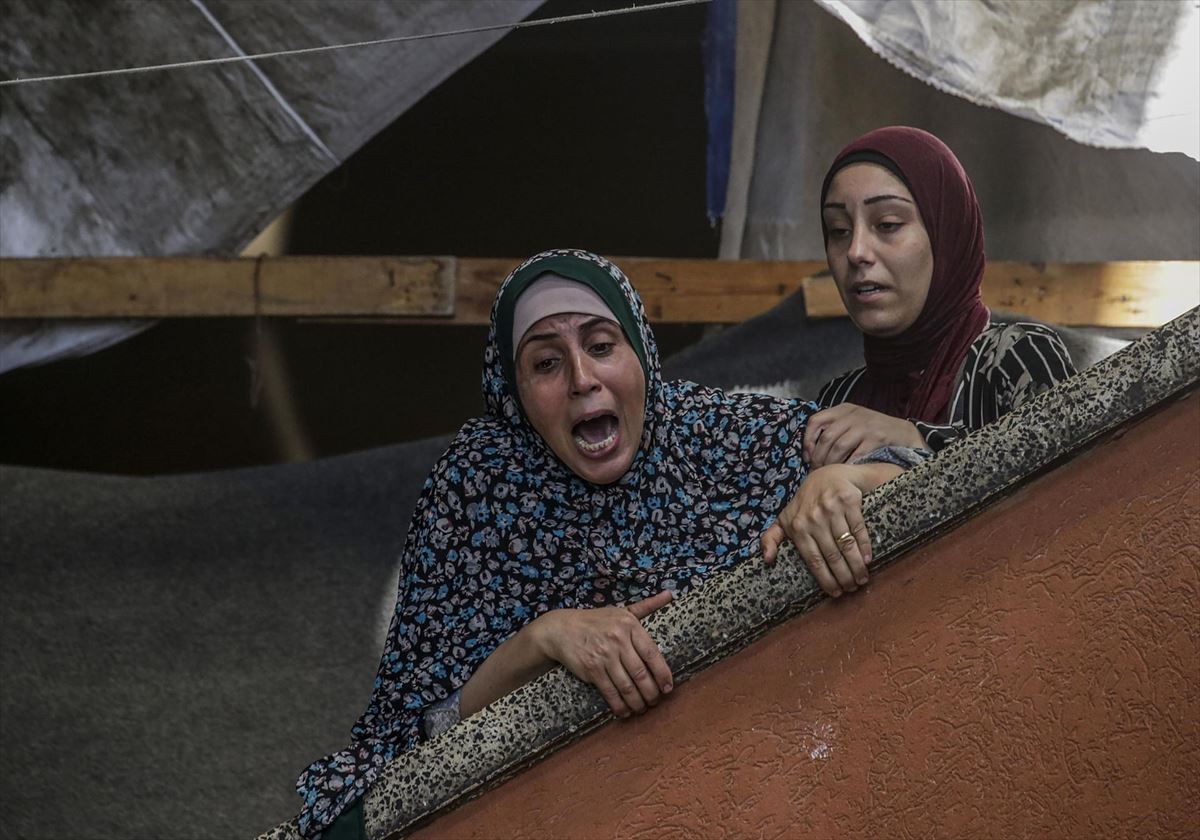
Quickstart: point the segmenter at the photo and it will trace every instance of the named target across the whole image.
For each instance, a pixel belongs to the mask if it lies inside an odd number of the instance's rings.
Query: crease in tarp
[[[335,166],[340,165],[341,161],[328,147],[311,127],[279,91],[259,65],[253,61],[247,61],[246,65],[262,83],[283,110]],[[190,0],[237,55],[246,56],[247,54],[204,4],[203,0]]]

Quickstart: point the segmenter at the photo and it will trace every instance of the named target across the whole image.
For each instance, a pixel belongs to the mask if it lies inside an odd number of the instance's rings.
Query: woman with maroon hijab
[[[1065,347],[1055,332],[1040,323],[993,323],[979,295],[985,265],[982,217],[971,182],[953,152],[935,136],[912,127],[887,127],[870,132],[842,149],[827,173],[821,193],[821,217],[828,263],[851,319],[864,334],[865,366],[839,376],[823,387],[817,401],[823,409],[809,423],[803,453],[812,467],[854,461],[883,445],[937,450],[1005,414],[1076,372]]]

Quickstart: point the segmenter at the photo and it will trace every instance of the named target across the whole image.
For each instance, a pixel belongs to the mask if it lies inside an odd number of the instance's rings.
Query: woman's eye
[[[547,372],[553,369],[556,361],[552,356],[535,361],[533,366],[534,372]]]
[[[902,227],[903,223],[895,221],[885,221],[878,223],[877,228],[884,233],[892,233],[898,230]]]
[[[829,239],[838,239],[846,237],[850,232],[848,228],[840,227],[827,227]]]
[[[601,342],[593,344],[590,348],[590,352],[594,355],[599,356],[607,355],[611,352],[615,342]]]

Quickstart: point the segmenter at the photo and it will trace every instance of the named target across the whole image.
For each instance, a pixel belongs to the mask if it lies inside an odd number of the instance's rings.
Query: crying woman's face
[[[533,324],[522,338],[516,356],[516,374],[518,397],[530,423],[559,459],[578,476],[594,484],[605,485],[617,481],[627,472],[639,448],[645,420],[646,379],[637,355],[616,321],[588,314],[571,313],[548,316]]]

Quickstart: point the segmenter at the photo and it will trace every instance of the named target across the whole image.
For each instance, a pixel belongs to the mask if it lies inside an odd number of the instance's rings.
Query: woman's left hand
[[[808,423],[803,446],[803,458],[814,469],[831,464],[850,463],[882,446],[897,445],[921,449],[928,445],[914,423],[850,403],[844,403],[815,413]]]
[[[860,465],[833,464],[813,471],[801,485],[797,493],[761,537],[763,558],[768,565],[774,562],[780,545],[785,538],[790,539],[823,590],[836,598],[846,591],[852,592],[868,581],[867,568],[871,561],[871,543],[862,514],[862,494],[903,472],[901,468],[888,464],[873,463]]]

